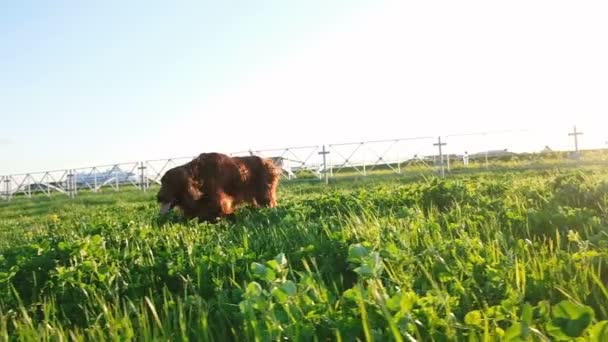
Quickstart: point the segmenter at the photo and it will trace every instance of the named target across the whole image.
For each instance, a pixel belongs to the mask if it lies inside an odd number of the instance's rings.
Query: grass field
[[[608,341],[608,169],[599,167],[578,169],[465,173],[443,180],[432,177],[372,177],[336,180],[328,186],[318,182],[281,184],[278,208],[256,210],[243,208],[235,221],[212,225],[182,221],[177,215],[158,217],[154,189],[146,193],[131,191],[84,194],[72,200],[65,197],[22,199],[0,205],[0,339],[13,340],[83,341],[87,340],[240,341],[300,340],[377,341],[573,340]]]

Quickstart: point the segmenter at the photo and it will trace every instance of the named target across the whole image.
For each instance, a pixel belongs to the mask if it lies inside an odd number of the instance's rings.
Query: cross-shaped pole
[[[67,175],[66,186],[69,198],[73,198],[73,175],[71,171],[72,170],[68,170],[69,173]]]
[[[5,194],[7,202],[9,200],[11,199],[9,189],[10,187],[10,179],[8,177],[4,180],[5,186]]]
[[[144,162],[140,162],[138,169],[140,172],[140,189],[146,192],[147,188],[145,172],[146,168]]]
[[[322,151],[317,153],[320,155],[322,155],[323,161],[323,171],[325,174],[325,183],[328,184],[328,179],[327,164],[326,155],[330,153],[331,152],[327,151],[325,145],[322,146]]]
[[[575,148],[575,152],[577,156],[579,151],[578,146],[578,136],[585,134],[582,132],[578,132],[575,125],[574,127],[573,127],[573,132],[572,132],[567,135],[575,137],[574,138]]]
[[[443,160],[442,147],[443,146],[447,145],[446,143],[442,143],[441,140],[441,136],[438,137],[438,142],[433,144],[434,146],[438,146],[439,152],[440,163],[441,171],[441,177],[443,178],[445,177],[445,173]]]

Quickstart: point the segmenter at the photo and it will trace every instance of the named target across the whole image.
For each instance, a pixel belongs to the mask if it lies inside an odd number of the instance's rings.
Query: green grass
[[[0,335],[3,340],[196,340],[370,340],[379,341],[398,340],[566,340],[578,337],[605,342],[608,331],[608,171],[601,167],[556,171],[491,170],[476,173],[462,172],[442,181],[430,175],[359,177],[354,175],[333,180],[329,187],[318,182],[281,184],[277,209],[241,209],[235,221],[213,225],[182,221],[178,215],[159,218],[154,200],[155,188],[145,194],[135,190],[83,195],[71,200],[65,196],[24,198],[0,205]]]

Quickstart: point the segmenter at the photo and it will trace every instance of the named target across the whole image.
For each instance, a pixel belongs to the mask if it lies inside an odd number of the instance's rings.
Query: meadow
[[[214,225],[182,220],[175,212],[167,217],[158,216],[154,188],[147,192],[129,191],[82,194],[72,200],[60,195],[0,203],[0,336],[1,340],[46,341],[124,340],[201,341],[256,340],[335,341],[546,341],[565,340],[608,341],[608,168],[582,168],[492,171],[456,174],[443,180],[433,175],[336,178],[328,186],[317,181],[281,183],[277,209],[242,208],[235,219]]]

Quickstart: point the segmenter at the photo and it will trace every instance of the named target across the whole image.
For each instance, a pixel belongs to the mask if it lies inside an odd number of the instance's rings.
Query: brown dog
[[[178,207],[188,220],[197,217],[201,220],[214,222],[219,218],[233,214],[237,206],[243,203],[248,203],[254,206],[275,207],[277,202],[276,197],[276,191],[280,176],[280,169],[270,160],[261,158],[257,156],[232,157],[219,153],[202,153],[198,157],[183,165],[168,170],[161,180],[161,188],[158,193],[157,198],[161,213],[167,213],[174,207]]]

